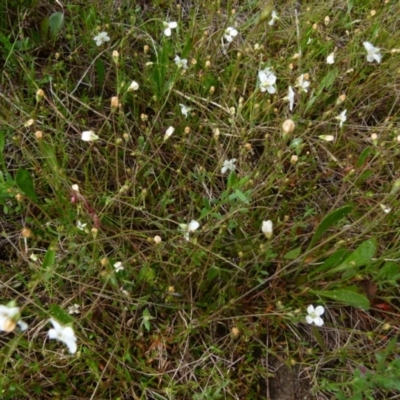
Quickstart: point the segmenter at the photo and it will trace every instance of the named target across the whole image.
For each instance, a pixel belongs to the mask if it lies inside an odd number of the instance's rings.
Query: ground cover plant
[[[0,390],[2,399],[383,399],[400,398],[400,372],[398,334],[400,259],[399,235],[400,147],[399,114],[400,6],[397,1],[344,0],[292,2],[224,1],[66,1],[4,0],[0,6],[0,201],[1,223],[0,278]]]

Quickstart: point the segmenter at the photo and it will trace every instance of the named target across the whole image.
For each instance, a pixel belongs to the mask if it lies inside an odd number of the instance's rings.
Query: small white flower
[[[272,17],[268,24],[271,26],[272,26],[276,23],[274,22],[280,19],[279,18],[277,12],[274,10],[273,9],[271,16]]]
[[[75,353],[77,349],[77,345],[76,343],[77,339],[74,332],[73,328],[68,326],[63,326],[53,319],[48,320],[53,324],[53,328],[49,330],[48,335],[50,339],[55,339],[60,341],[66,344],[71,354]]]
[[[267,239],[270,239],[272,237],[273,233],[273,222],[270,220],[266,220],[268,221],[264,221],[263,220],[261,229],[264,234],[265,235]]]
[[[13,332],[17,324],[23,332],[25,330],[28,328],[28,325],[20,319],[20,308],[16,307],[0,305],[0,331],[9,332]]]
[[[273,94],[276,92],[276,88],[274,87],[274,83],[275,85],[277,79],[275,75],[271,71],[268,67],[263,70],[258,71],[258,76],[260,83],[260,88],[261,92],[265,92],[266,91],[271,94]]]
[[[173,29],[177,28],[177,22],[173,21],[174,22],[163,22],[164,28],[165,26],[164,34],[168,37],[170,37]]]
[[[174,127],[170,126],[166,131],[164,135],[164,141],[165,141],[174,133],[175,129]]]
[[[78,220],[76,224],[78,230],[85,231],[85,227],[87,226],[87,223],[82,223],[82,222]]]
[[[181,59],[177,54],[176,57],[174,59],[175,63],[178,67],[179,68],[183,68],[185,71],[188,67],[188,63],[187,59]]]
[[[153,239],[155,244],[160,244],[162,242],[162,238],[158,235],[155,235]]]
[[[233,27],[229,27],[225,30],[224,37],[230,44],[233,40],[235,36],[236,37],[238,35],[238,31],[234,28]]]
[[[74,304],[68,307],[68,313],[72,315],[73,314],[80,314],[80,305],[78,304]]]
[[[104,32],[100,32],[97,36],[96,35],[93,39],[96,43],[97,46],[101,46],[104,43],[110,41],[110,38],[107,33],[107,32],[102,31]]]
[[[307,94],[308,90],[309,85],[310,87],[310,83],[309,81],[305,79],[305,74],[301,74],[297,79],[297,84],[294,86],[299,87],[300,90],[306,92]]]
[[[221,173],[224,174],[229,170],[231,171],[235,171],[236,167],[236,163],[237,159],[236,158],[232,158],[234,159],[226,160],[224,161],[223,166],[221,169]]]
[[[127,90],[129,92],[133,91],[137,91],[139,89],[139,85],[136,81],[132,81],[130,85]]]
[[[340,129],[343,125],[343,124],[347,119],[346,115],[347,111],[348,110],[345,110],[341,112],[340,115],[335,117],[335,119],[339,120],[340,121],[339,124]]]
[[[120,289],[122,293],[126,296],[129,296],[129,292],[122,287]]]
[[[321,315],[323,315],[325,310],[322,306],[317,306],[315,309],[313,305],[310,305],[307,309],[308,316],[307,314],[306,319],[307,323],[311,324],[313,323],[317,326],[322,326],[324,323],[323,318],[322,320]]]
[[[122,264],[123,263],[119,261],[117,262],[113,265],[116,271],[116,273],[120,272],[120,271],[124,270],[124,268]]]
[[[73,191],[78,193],[80,192],[79,185],[75,184],[74,183],[71,187]]]
[[[383,212],[387,214],[391,212],[391,208],[383,204],[380,204],[380,206],[383,211]]]
[[[334,136],[330,135],[320,135],[319,138],[325,141],[326,141],[330,142],[334,140]]]
[[[380,63],[381,61],[382,56],[380,53],[380,48],[378,48],[374,47],[371,43],[366,41],[367,42],[363,42],[363,44],[367,52],[367,61],[370,62],[377,61],[377,63]]]
[[[191,108],[186,106],[187,105],[181,104],[179,104],[181,108],[181,112],[185,117],[186,118],[187,118],[189,111],[190,113]]]
[[[99,139],[99,135],[98,137],[91,129],[90,131],[86,131],[82,132],[81,139],[81,140],[86,141],[95,141]]]
[[[188,224],[179,224],[179,229],[184,233],[184,237],[188,242],[189,238],[189,234],[192,232],[196,231],[200,226],[199,222],[198,222],[194,220],[190,220],[192,221]]]
[[[326,60],[327,64],[334,64],[334,54],[333,52],[328,55]]]
[[[290,85],[288,88],[288,95],[283,99],[289,101],[289,110],[292,111],[293,111],[294,106],[295,94],[295,93],[292,87]]]

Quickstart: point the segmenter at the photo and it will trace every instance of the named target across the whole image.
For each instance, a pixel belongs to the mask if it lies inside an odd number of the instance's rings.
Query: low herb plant
[[[400,140],[398,106],[399,42],[398,1],[355,0],[320,3],[211,1],[134,1],[48,2],[5,0],[0,6],[0,197],[1,227],[0,384],[1,398],[164,399],[283,398],[277,387],[293,390],[300,375],[303,395],[325,398],[377,399],[398,396],[398,329],[400,261],[399,232],[399,170]],[[280,386],[278,366],[296,371]]]

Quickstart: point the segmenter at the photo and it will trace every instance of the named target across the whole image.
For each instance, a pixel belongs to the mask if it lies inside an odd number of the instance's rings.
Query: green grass
[[[130,1],[61,2],[64,7],[31,0],[7,0],[0,7],[0,119],[1,305],[15,300],[29,329],[0,334],[1,399],[237,399],[278,398],[269,388],[274,379],[276,362],[299,367],[310,398],[367,399],[399,398],[398,348],[392,340],[398,333],[400,267],[398,176],[400,153],[398,101],[399,97],[399,4],[395,1],[350,0],[324,4],[311,0],[296,10],[291,1],[262,9],[258,2],[216,1]],[[74,327],[79,351],[71,355],[63,343],[48,338],[49,318]],[[260,91],[257,73],[268,66],[277,77],[275,95]],[[325,306],[324,327],[309,326],[305,320],[309,304]],[[365,40],[382,50],[382,63],[366,62]],[[201,225],[186,241],[180,225],[193,220]],[[295,85],[300,74],[308,74],[310,86],[303,94]],[[274,222],[273,236],[268,240],[260,230],[265,219]],[[230,25],[240,32],[228,46],[222,35]],[[96,142],[82,142],[80,133],[91,130],[100,137]],[[101,31],[107,32],[111,40],[98,47],[93,39]],[[163,21],[178,21],[169,38],[164,35]],[[295,130],[285,135],[281,126],[286,119],[294,120]],[[237,159],[235,171],[221,172],[225,160]],[[286,98],[289,84],[296,92],[293,112]],[[175,65],[176,54],[189,62],[186,70]],[[336,118],[345,109],[348,116],[341,129]],[[273,8],[280,17],[272,27],[268,23]],[[67,314],[73,303],[80,305],[80,314]],[[118,96],[119,108],[111,109],[111,97]],[[191,108],[187,118],[181,112],[180,103]],[[335,64],[326,64],[326,57],[334,51]],[[127,90],[133,80],[139,83],[138,91]],[[164,135],[170,126],[176,129],[167,140]],[[120,261],[124,269],[117,273],[113,265]],[[333,135],[334,141],[323,141],[321,135]],[[83,231],[77,228],[77,221],[87,224]],[[71,187],[79,184],[79,196]]]

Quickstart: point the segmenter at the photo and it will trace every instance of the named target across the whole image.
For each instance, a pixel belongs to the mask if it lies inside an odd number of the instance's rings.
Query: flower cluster
[[[22,332],[28,329],[28,324],[21,320],[20,315],[20,308],[16,306],[14,301],[5,306],[0,304],[0,331],[8,332],[12,332],[16,329],[17,325]],[[53,324],[53,328],[49,330],[48,335],[49,339],[56,339],[66,344],[71,354],[74,354],[77,350],[77,340],[73,328],[69,326],[63,326],[52,318],[48,321]],[[74,313],[79,312],[79,306],[74,304]]]

